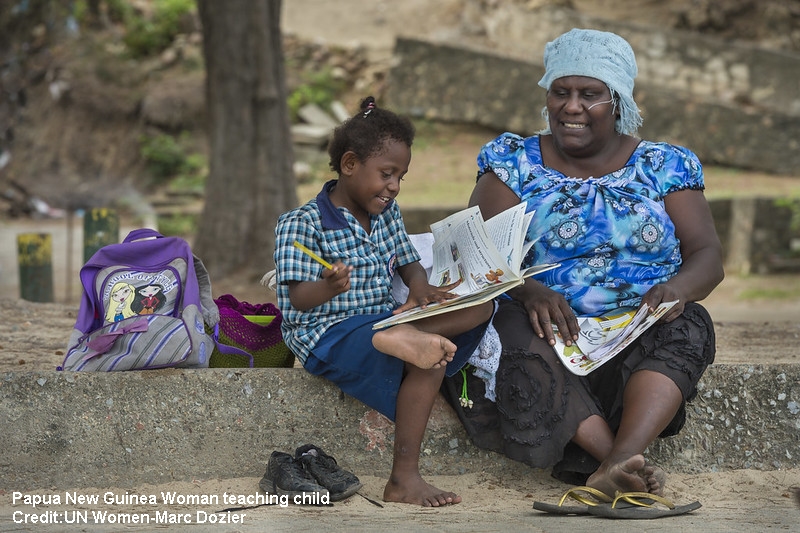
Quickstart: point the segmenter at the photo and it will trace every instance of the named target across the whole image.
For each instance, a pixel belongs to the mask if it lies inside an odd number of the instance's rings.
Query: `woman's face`
[[[602,149],[608,140],[617,134],[615,127],[617,113],[613,105],[610,91],[604,82],[593,78],[581,76],[569,76],[555,79],[547,93],[546,104],[550,127],[556,147],[570,155],[579,156],[591,155]]]

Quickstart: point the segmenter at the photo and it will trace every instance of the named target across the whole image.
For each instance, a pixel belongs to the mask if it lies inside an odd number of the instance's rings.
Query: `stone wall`
[[[477,17],[488,42],[492,42],[492,50],[505,56],[541,64],[545,44],[573,27],[597,29],[616,33],[628,40],[636,53],[639,72],[637,82],[661,88],[672,93],[691,94],[713,102],[723,102],[740,106],[754,106],[800,117],[800,57],[789,53],[772,51],[750,45],[671,28],[662,28],[657,20],[646,26],[590,17],[571,10],[551,6],[538,9],[530,9],[520,5],[506,3],[486,10]]]

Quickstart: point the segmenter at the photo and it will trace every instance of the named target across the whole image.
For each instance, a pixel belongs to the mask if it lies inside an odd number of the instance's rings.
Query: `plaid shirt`
[[[392,296],[392,280],[397,267],[421,260],[407,235],[398,204],[394,202],[380,215],[371,217],[371,233],[367,233],[347,209],[334,207],[328,193],[335,184],[333,180],[326,184],[315,199],[280,216],[276,230],[276,250],[274,256],[277,272],[277,287],[278,305],[283,315],[282,330],[285,342],[303,363],[320,338],[329,327],[355,314],[378,314],[394,309],[398,304]],[[313,281],[319,279],[324,268],[292,244],[296,240],[333,264],[339,260],[354,268],[350,275],[351,289],[308,311],[300,311],[292,307],[289,300],[288,281]]]

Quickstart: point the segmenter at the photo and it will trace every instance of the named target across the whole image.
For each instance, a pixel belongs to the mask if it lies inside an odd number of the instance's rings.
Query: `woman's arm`
[[[469,206],[478,206],[484,219],[487,220],[495,215],[500,213],[511,207],[520,203],[520,198],[504,183],[492,172],[487,172],[479,177],[469,200]]]
[[[508,295],[520,302],[525,306],[534,332],[541,338],[546,339],[550,345],[555,345],[555,336],[552,325],[554,323],[562,334],[565,344],[570,345],[576,340],[580,329],[575,315],[563,296],[529,277],[524,284],[508,291]],[[491,171],[479,177],[469,201],[470,206],[476,205],[480,207],[483,217],[487,219],[511,207],[520,203],[520,198]]]
[[[663,301],[680,300],[663,319],[667,321],[672,320],[682,313],[685,303],[704,299],[724,278],[722,247],[716,231],[708,202],[701,191],[688,189],[668,194],[665,198],[665,208],[675,227],[676,236],[680,241],[682,260],[681,268],[675,276],[665,283],[654,286],[643,296],[643,302],[654,308]]]

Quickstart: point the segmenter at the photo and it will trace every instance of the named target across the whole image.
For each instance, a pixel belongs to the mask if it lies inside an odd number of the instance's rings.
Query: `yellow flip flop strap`
[[[590,506],[595,506],[601,503],[607,503],[612,502],[613,499],[601,491],[592,487],[584,486],[579,487],[575,487],[567,491],[561,498],[558,504],[561,507],[568,497]],[[582,493],[588,494],[594,497],[594,499],[586,496]]]
[[[646,492],[627,492],[625,493],[617,492],[612,504],[612,508],[616,507],[617,502],[621,500],[631,504],[643,507],[653,507],[653,503],[641,501],[643,499],[650,500],[655,503],[659,503],[670,509],[675,509],[675,504],[666,498]]]

